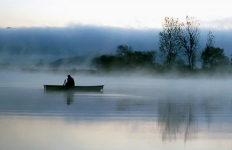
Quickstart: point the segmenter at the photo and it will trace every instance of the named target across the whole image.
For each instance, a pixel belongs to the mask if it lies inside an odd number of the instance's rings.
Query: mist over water
[[[90,92],[52,92],[44,91],[43,84],[50,84],[61,85],[68,74],[62,73],[35,73],[11,71],[1,72],[0,89],[1,96],[0,101],[0,143],[0,149],[51,149],[86,149],[90,150],[103,149],[173,149],[173,147],[180,149],[231,149],[232,130],[231,126],[232,122],[232,95],[230,88],[232,83],[232,79],[208,79],[204,78],[198,79],[194,78],[184,79],[157,78],[140,76],[97,76],[74,74],[73,76],[77,85],[105,85],[103,91],[98,93]],[[218,143],[224,143],[219,146]]]

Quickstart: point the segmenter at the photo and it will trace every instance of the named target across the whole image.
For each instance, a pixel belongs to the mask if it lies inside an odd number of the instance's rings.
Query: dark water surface
[[[216,150],[220,149],[225,150],[232,150],[232,95],[231,88],[232,80],[221,80],[217,79],[213,80],[193,79],[189,80],[185,79],[164,79],[126,78],[74,77],[79,85],[87,84],[105,84],[104,91],[99,93],[71,92],[46,92],[43,88],[43,84],[54,82],[57,83],[63,76],[55,76],[53,80],[48,80],[50,76],[36,80],[37,76],[32,74],[20,75],[14,80],[15,84],[6,81],[15,75],[1,74],[4,80],[1,81],[0,94],[0,150],[49,150],[53,149],[60,150],[117,150],[121,149],[146,150],[167,150],[172,149]]]

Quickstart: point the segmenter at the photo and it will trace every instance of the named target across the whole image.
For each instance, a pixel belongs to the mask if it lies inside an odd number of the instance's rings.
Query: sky
[[[226,0],[215,1],[217,0],[210,1],[194,0],[196,1],[172,0],[152,1],[150,0],[106,0],[108,1],[102,0],[0,0],[0,28],[13,27],[65,27],[75,25],[89,25],[106,26],[128,28],[135,28],[139,29],[144,28],[161,28],[164,17],[171,17],[178,18],[183,21],[186,16],[194,16],[201,22],[201,27],[212,28],[221,30],[228,29],[232,29],[232,13],[230,1]]]

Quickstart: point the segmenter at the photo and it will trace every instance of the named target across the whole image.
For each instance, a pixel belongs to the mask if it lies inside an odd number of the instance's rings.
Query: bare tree
[[[199,39],[200,33],[199,24],[200,26],[199,20],[198,20],[194,17],[190,17],[186,16],[186,22],[182,24],[182,31],[180,40],[183,50],[184,54],[187,56],[189,69],[193,69],[195,67],[196,59],[196,54],[199,44]]]
[[[176,19],[167,17],[166,16],[162,25],[163,27],[163,31],[161,32],[159,32],[159,50],[162,58],[164,58],[164,64],[167,65],[168,68],[171,68],[175,63],[177,57],[181,48],[180,41],[181,25],[179,22],[178,18]]]
[[[207,40],[206,47],[213,47],[215,42],[215,38],[213,34],[211,34],[213,33],[209,31],[208,35],[207,36]]]

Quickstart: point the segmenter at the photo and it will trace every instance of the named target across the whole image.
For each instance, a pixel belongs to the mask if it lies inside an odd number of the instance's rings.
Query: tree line
[[[163,24],[163,31],[159,32],[159,51],[161,55],[163,61],[163,65],[170,69],[170,68],[177,67],[182,62],[187,65],[189,70],[192,70],[198,68],[196,65],[197,60],[200,60],[201,64],[201,69],[215,70],[216,69],[228,69],[230,62],[228,57],[224,55],[224,50],[218,47],[214,47],[215,39],[212,33],[213,32],[209,32],[207,36],[207,41],[204,49],[200,51],[199,39],[200,35],[200,27],[199,29],[200,24],[198,20],[194,17],[190,17],[186,16],[186,21],[180,23],[178,19],[165,17]]]
[[[108,71],[131,71],[136,69],[140,69],[145,67],[150,69],[155,67],[155,61],[156,51],[134,51],[132,48],[132,47],[125,45],[119,45],[117,48],[116,53],[114,56],[113,54],[107,55],[101,55],[101,56],[94,59],[93,62],[95,65],[99,70]]]
[[[230,68],[231,61],[224,53],[224,49],[214,46],[215,38],[210,30],[207,36],[207,41],[204,48],[200,50],[199,40],[200,34],[200,24],[198,19],[194,17],[190,17],[186,16],[185,22],[180,22],[177,18],[173,18],[165,17],[162,24],[163,30],[158,33],[159,39],[158,43],[159,47],[159,51],[134,51],[131,46],[124,45],[120,45],[117,47],[116,54],[104,55],[99,56],[101,57],[96,57],[93,61],[97,69],[107,71],[117,70],[124,71],[139,69],[144,68],[152,70],[189,70],[189,71],[196,70],[205,70],[209,71],[222,70],[229,70]],[[196,63],[200,61],[200,65]]]

